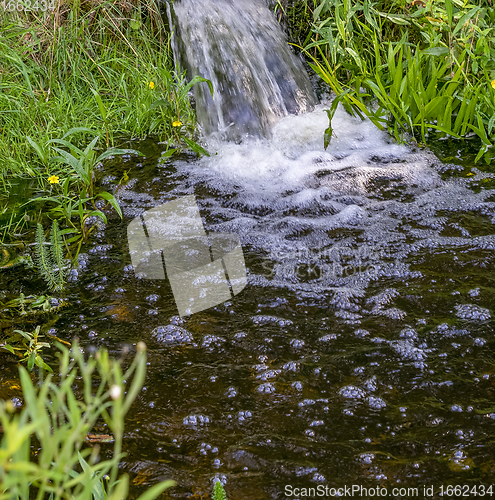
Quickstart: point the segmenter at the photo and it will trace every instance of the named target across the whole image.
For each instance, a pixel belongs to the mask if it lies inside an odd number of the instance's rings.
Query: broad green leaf
[[[142,153],[133,149],[126,149],[110,148],[99,156],[95,161],[95,164],[97,164],[110,156],[120,155],[127,154],[135,154],[139,156],[144,156]]]
[[[184,91],[187,92],[192,88],[192,86],[198,83],[205,82],[207,83],[210,91],[211,97],[213,97],[214,93],[213,85],[211,81],[207,79],[200,76],[196,76],[185,86]]]
[[[86,127],[76,127],[72,128],[68,131],[62,136],[62,140],[69,136],[78,133],[86,133],[95,134],[97,133],[93,130]]]
[[[450,26],[452,26],[453,14],[453,9],[452,0],[444,0],[445,4],[445,8],[446,8],[449,25]]]
[[[152,110],[156,108],[161,106],[165,106],[170,105],[170,101],[168,101],[164,99],[160,99],[155,101],[150,105],[149,109]]]
[[[183,139],[190,148],[193,151],[199,155],[210,156],[210,154],[201,146],[194,141],[184,137]]]
[[[106,122],[107,116],[107,110],[104,105],[101,97],[100,94],[93,89],[91,87],[91,90],[94,96],[98,106],[102,118],[104,122]]]
[[[168,480],[170,481],[165,481],[155,485],[149,489],[144,493],[138,497],[138,500],[153,500],[157,498],[161,493],[167,489],[176,485],[175,481]]]
[[[89,184],[90,180],[81,162],[72,155],[66,151],[59,148],[54,148],[61,156],[60,158],[67,164],[72,167],[77,174],[85,184]]]
[[[449,48],[447,47],[433,47],[421,51],[421,54],[437,56],[447,55],[449,52]]]
[[[98,210],[94,210],[96,211],[92,211],[87,214],[87,217],[95,216],[99,217],[106,223],[107,223],[107,219],[106,215],[102,212]]]
[[[26,139],[31,146],[36,152],[43,163],[47,162],[47,156],[45,152],[41,146],[40,146],[28,136],[26,136]]]
[[[453,32],[453,35],[456,35],[463,27],[480,9],[480,7],[475,7],[475,8],[471,10],[462,16],[458,22]]]
[[[98,193],[98,196],[108,201],[117,212],[122,220],[123,216],[123,215],[120,207],[117,200],[116,199],[113,195],[105,191],[101,191],[103,192]]]

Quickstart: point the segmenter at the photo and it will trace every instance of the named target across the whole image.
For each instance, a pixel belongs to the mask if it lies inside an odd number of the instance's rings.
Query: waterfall
[[[213,99],[206,84],[196,85],[195,92],[197,117],[206,135],[217,134],[221,138],[239,142],[247,136],[270,137],[272,127],[281,117],[311,111],[317,102],[302,61],[296,57],[287,43],[286,37],[264,0],[179,0],[168,10],[174,33],[173,42],[174,52],[182,67],[186,69],[189,78],[199,75],[210,80],[214,88]]]

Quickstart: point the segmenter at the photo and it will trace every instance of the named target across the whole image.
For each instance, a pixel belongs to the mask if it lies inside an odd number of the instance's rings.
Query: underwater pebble
[[[376,376],[371,377],[373,378],[367,380],[363,383],[363,387],[368,391],[370,392],[374,392],[377,388],[377,385]]]
[[[310,423],[310,427],[313,427],[320,426],[324,425],[324,421],[322,420],[315,420]]]
[[[298,339],[292,339],[290,343],[290,344],[294,349],[298,349],[302,348],[305,344],[306,343],[302,340]]]
[[[233,387],[229,387],[227,391],[224,395],[225,395],[229,398],[231,398],[237,396],[237,392],[235,388]]]
[[[475,297],[479,296],[480,292],[480,287],[473,289],[468,292],[468,293],[470,297]]]
[[[382,309],[380,308],[374,308],[372,311],[373,314],[384,316],[395,320],[401,320],[408,315],[407,314],[407,313],[397,308]]]
[[[306,399],[304,400],[297,405],[300,407],[301,407],[313,405],[317,402],[311,399]]]
[[[288,362],[283,365],[283,370],[288,371],[290,371],[294,372],[298,371],[300,364],[296,362],[292,361],[291,361],[289,362]]]
[[[361,324],[360,320],[362,317],[362,315],[343,310],[339,310],[335,312],[335,316],[340,318],[344,320],[347,324],[356,325]]]
[[[366,330],[362,329],[359,329],[354,332],[355,336],[360,337],[358,338],[363,338],[371,334]]]
[[[291,387],[298,391],[302,391],[303,389],[303,385],[300,381],[296,381],[291,384]]]
[[[332,340],[336,340],[337,339],[337,335],[335,334],[328,334],[321,337],[317,340],[320,342],[328,342]]]
[[[279,369],[277,370],[269,370],[265,372],[258,375],[257,376],[256,378],[264,381],[269,380],[274,378],[281,373],[281,370]]]
[[[416,331],[414,329],[410,328],[406,328],[401,331],[399,336],[401,337],[399,338],[406,338],[416,340],[418,339],[418,335]]]
[[[202,347],[204,348],[208,348],[215,344],[219,345],[220,344],[224,343],[226,340],[223,338],[213,335],[206,335],[203,340]]]
[[[282,327],[290,326],[293,325],[293,321],[286,319],[278,318],[280,317],[262,315],[252,317],[253,324],[260,325],[273,324]]]
[[[250,411],[239,411],[238,416],[238,420],[241,422],[246,420],[247,419],[252,417],[252,415]]]
[[[475,338],[473,344],[476,346],[482,346],[486,344],[486,340],[482,338]]]
[[[387,406],[384,400],[380,398],[376,398],[371,396],[368,399],[368,403],[371,408],[379,410]]]
[[[414,346],[412,340],[407,339],[403,340],[393,341],[389,343],[399,355],[403,358],[408,359],[414,361],[422,361],[427,358],[427,353],[417,347]]]

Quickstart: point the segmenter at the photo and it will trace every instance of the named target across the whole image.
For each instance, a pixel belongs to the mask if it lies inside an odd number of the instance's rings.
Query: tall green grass
[[[306,54],[312,59],[312,67],[330,86],[347,110],[369,118],[380,127],[386,128],[399,140],[404,140],[404,134],[413,139],[425,142],[432,131],[456,137],[477,134],[483,145],[478,158],[487,152],[495,140],[495,11],[490,0],[344,0],[305,0],[294,3],[292,8],[311,12],[311,31],[298,31],[297,40],[301,41]]]
[[[100,147],[112,146],[121,137],[142,137],[154,133],[162,140],[173,142],[177,138],[172,123],[178,119],[183,125],[182,132],[191,137],[195,128],[194,115],[190,107],[183,75],[174,69],[169,43],[169,34],[165,28],[156,3],[152,0],[147,3],[85,2],[64,3],[57,0],[55,12],[5,12],[0,18],[0,174],[5,178],[6,174],[37,176],[41,178],[49,173],[48,165],[39,158],[27,138],[42,145],[53,139],[61,138],[71,129],[82,126],[91,129],[101,138]],[[85,146],[93,136],[82,133],[78,136],[79,146]],[[162,105],[152,108],[152,104],[159,99]]]

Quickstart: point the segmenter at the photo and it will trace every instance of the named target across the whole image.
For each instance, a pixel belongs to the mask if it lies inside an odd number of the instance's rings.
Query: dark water
[[[391,499],[393,487],[419,487],[419,495],[407,498],[425,498],[422,485],[434,485],[436,499],[442,485],[489,485],[495,479],[495,370],[492,307],[494,300],[495,199],[490,165],[472,165],[466,144],[436,142],[436,152],[451,158],[443,164],[427,153],[392,145],[385,136],[341,113],[337,118],[337,136],[326,154],[320,146],[321,136],[313,127],[326,125],[318,112],[284,122],[272,141],[237,146],[209,143],[212,159],[199,161],[189,155],[161,160],[162,146],[151,141],[131,145],[146,154],[145,159],[126,158],[113,160],[98,174],[104,188],[112,189],[127,169],[131,181],[118,194],[126,219],[111,218],[82,252],[80,266],[66,292],[71,306],[60,311],[53,327],[60,338],[79,337],[85,349],[104,346],[115,356],[143,339],[149,350],[148,379],[127,420],[123,469],[131,475],[131,499],[159,480],[173,478],[179,485],[168,493],[170,498],[208,498],[214,477],[222,478],[229,499],[282,499],[286,487],[385,486]],[[248,287],[231,301],[186,318],[179,318],[168,282],[139,279],[133,274],[126,239],[126,225],[145,210],[188,193],[196,195],[208,232],[236,232],[243,245],[248,273]],[[1,275],[3,294],[43,292],[45,285],[32,274],[16,270]],[[183,327],[184,341],[171,345],[159,340],[153,329],[169,325]],[[2,374],[4,386],[13,376],[12,368]]]

